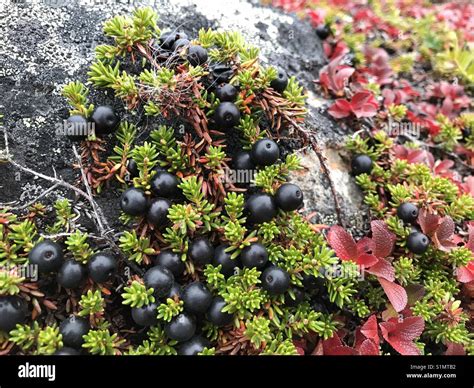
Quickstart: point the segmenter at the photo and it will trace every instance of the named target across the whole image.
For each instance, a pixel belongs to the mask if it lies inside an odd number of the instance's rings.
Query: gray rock
[[[19,163],[49,175],[56,173],[73,184],[78,179],[77,172],[70,169],[72,161],[71,144],[66,138],[55,135],[55,129],[68,115],[68,107],[60,93],[63,86],[73,80],[86,81],[88,67],[93,59],[94,47],[104,42],[101,29],[103,21],[114,15],[131,11],[135,6],[152,5],[159,12],[161,29],[179,28],[194,36],[200,28],[218,28],[241,31],[250,42],[259,46],[264,62],[280,66],[299,79],[309,91],[309,115],[306,126],[316,131],[319,143],[327,159],[345,218],[352,221],[361,209],[361,196],[348,173],[347,164],[340,155],[345,133],[322,113],[325,101],[317,97],[313,83],[325,61],[321,44],[310,24],[276,10],[241,0],[197,1],[175,0],[136,1],[124,0],[21,0],[7,1],[0,2],[0,113],[4,114],[4,127],[9,136],[11,152]],[[303,162],[307,168],[306,172],[292,177],[303,187],[307,213],[317,211],[317,221],[332,223],[336,221],[334,202],[326,176],[322,172],[316,155],[310,149],[303,157]],[[21,197],[20,204],[26,203],[48,187],[49,183],[15,171],[9,165],[0,164],[0,202],[16,201]],[[115,220],[118,212],[117,193],[111,189],[98,201],[110,219]],[[92,92],[91,97],[96,102],[113,104],[123,115],[136,123],[140,118],[124,112],[122,104],[101,91],[100,95]],[[70,194],[61,189],[51,194],[50,199]],[[0,149],[4,147],[2,135],[0,139]]]

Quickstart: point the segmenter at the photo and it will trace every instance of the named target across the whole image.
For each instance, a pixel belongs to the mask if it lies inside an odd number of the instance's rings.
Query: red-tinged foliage
[[[463,346],[463,345],[457,343],[449,342],[447,344],[447,348],[444,354],[444,355],[451,356],[462,356],[466,355],[466,352]]]
[[[412,316],[401,320],[397,318],[393,318],[386,322],[383,322],[379,324],[383,337],[396,351],[402,355],[419,355],[422,353],[413,341],[420,336],[424,329],[424,318]]]
[[[339,258],[344,261],[349,260],[353,261],[359,265],[364,266],[365,271],[377,277],[389,300],[393,307],[397,312],[403,310],[407,304],[407,294],[404,288],[395,283],[395,272],[393,266],[384,258],[390,255],[393,249],[395,241],[395,235],[391,232],[383,221],[376,220],[371,222],[372,238],[365,237],[361,239],[356,243],[349,233],[339,226],[334,226],[330,228],[327,239],[330,245],[334,250]]]
[[[428,164],[429,159],[429,155],[428,151],[420,149],[414,149],[408,148],[402,145],[395,145],[392,149],[393,156],[398,159],[402,160],[406,160],[409,164],[416,163],[424,163]]]
[[[455,227],[454,222],[450,216],[441,217],[438,215],[430,213],[426,209],[422,209],[420,212],[417,220],[424,234],[430,237],[437,248],[444,251],[448,252],[457,245],[453,242]]]
[[[457,269],[457,279],[462,283],[467,283],[474,282],[474,258],[465,266],[461,267]],[[474,225],[468,225],[468,241],[465,246],[467,248],[474,254]]]
[[[344,89],[353,73],[354,73],[355,69],[349,66],[340,64],[342,59],[343,58],[339,57],[333,60],[326,66],[320,71],[320,76],[319,81],[322,87],[327,91],[331,91],[334,95],[339,97],[344,95]]]
[[[358,118],[367,117],[372,117],[377,114],[378,104],[374,96],[371,92],[367,91],[363,91],[355,93],[350,101],[343,99],[337,99],[333,105],[328,109],[328,113],[335,118],[343,118],[351,116],[352,114]]]
[[[398,312],[402,311],[406,306],[408,301],[408,297],[405,289],[401,286],[397,284],[392,281],[387,280],[382,277],[379,277],[378,280],[382,287],[393,308]]]
[[[379,85],[383,85],[390,84],[393,80],[393,71],[390,65],[389,60],[389,55],[384,49],[378,48],[367,47],[364,53],[367,64],[367,68],[360,69],[373,77],[373,81]]]

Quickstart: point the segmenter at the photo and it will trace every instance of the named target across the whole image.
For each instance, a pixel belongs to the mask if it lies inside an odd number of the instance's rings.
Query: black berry
[[[187,55],[187,59],[192,66],[198,66],[204,64],[208,59],[208,53],[206,49],[202,47],[197,45],[194,45],[189,47]]]
[[[129,174],[129,177],[132,179],[139,176],[139,169],[137,164],[135,160],[133,159],[129,159],[127,163],[127,170]]]
[[[214,255],[214,248],[210,242],[207,238],[202,237],[197,239],[193,240],[189,247],[188,252],[189,257],[193,260],[194,263],[200,265],[205,265],[211,263]]]
[[[37,265],[39,272],[43,273],[47,273],[51,272],[56,271],[60,268],[64,261],[63,253],[61,248],[58,244],[53,241],[49,240],[44,240],[44,241],[37,243],[30,252],[28,256],[30,264]]]
[[[62,348],[57,350],[52,354],[55,356],[75,356],[80,354],[78,350],[68,347],[64,347]]]
[[[272,220],[275,216],[277,212],[276,204],[272,196],[267,194],[259,193],[250,196],[245,205],[245,209],[248,221],[252,224],[260,224],[264,222],[268,222]]]
[[[158,322],[157,316],[158,314],[157,310],[158,306],[156,303],[151,303],[147,305],[137,308],[132,308],[131,314],[133,319],[135,323],[141,326],[146,327],[156,325]]]
[[[285,211],[291,211],[296,210],[302,205],[303,201],[303,194],[299,186],[289,183],[287,183],[280,186],[275,195],[275,202],[279,208]]]
[[[216,122],[217,126],[227,129],[231,128],[238,124],[240,119],[240,112],[238,108],[234,103],[230,102],[221,102],[216,109],[214,117]]]
[[[215,248],[213,261],[213,265],[216,266],[221,265],[222,267],[220,272],[226,277],[234,275],[235,269],[241,267],[240,258],[231,259],[231,253],[226,252],[226,250],[230,246],[226,244],[222,244]]]
[[[330,34],[330,30],[328,26],[321,24],[323,25],[319,25],[316,29],[316,33],[321,40],[323,40],[327,39]]]
[[[172,199],[177,197],[179,193],[179,189],[178,188],[179,182],[176,176],[165,171],[157,171],[151,182],[151,189],[157,197],[162,197]]]
[[[353,158],[351,165],[353,174],[355,175],[359,175],[364,173],[369,174],[372,170],[373,166],[373,162],[372,160],[369,156],[365,155],[358,155]]]
[[[181,344],[178,348],[178,355],[187,356],[192,356],[197,355],[203,351],[205,347],[209,348],[211,345],[209,341],[201,336],[194,336],[188,341]]]
[[[417,220],[418,214],[418,207],[415,205],[411,203],[402,203],[397,209],[397,216],[403,221],[407,223],[412,223]]]
[[[168,211],[172,204],[168,199],[162,198],[157,198],[152,200],[148,209],[147,214],[147,220],[156,227],[159,228],[166,226],[169,222],[168,215]]]
[[[282,269],[275,266],[271,266],[266,269],[262,274],[262,286],[269,294],[274,295],[279,295],[284,293],[288,290],[290,283],[290,277],[288,273]]]
[[[181,255],[170,250],[162,250],[156,257],[154,261],[155,265],[160,265],[170,270],[174,276],[181,276],[185,269],[184,263],[181,259]]]
[[[222,309],[226,306],[226,302],[222,297],[218,296],[213,299],[209,308],[206,314],[207,319],[216,326],[219,327],[225,326],[229,324],[233,321],[234,315],[227,312],[223,312]]]
[[[263,139],[259,140],[252,146],[251,155],[253,161],[256,165],[261,166],[269,166],[274,164],[278,160],[280,153],[278,145],[272,140],[268,138]]]
[[[189,45],[190,41],[188,39],[182,38],[183,39],[178,39],[173,43],[172,50],[175,51],[176,51],[188,45]]]
[[[235,170],[253,170],[255,169],[255,165],[253,161],[252,160],[250,152],[243,151],[236,154],[233,159],[233,165]]]
[[[178,283],[175,282],[171,288],[169,292],[165,297],[166,299],[170,298],[171,299],[177,299],[182,300],[182,296],[181,287]]]
[[[90,259],[88,263],[88,268],[90,277],[97,283],[103,283],[108,281],[112,279],[117,270],[118,264],[116,259],[111,254],[99,252],[93,255]]]
[[[57,283],[66,288],[71,289],[78,288],[85,279],[87,275],[86,267],[75,260],[71,259],[67,259],[62,265],[58,272],[57,277]]]
[[[66,121],[66,135],[69,139],[74,140],[83,140],[87,138],[91,133],[90,129],[90,125],[86,118],[80,115],[74,115],[69,117]]]
[[[242,249],[241,256],[241,261],[244,267],[261,269],[264,268],[268,261],[268,253],[266,249],[262,244],[258,243],[254,243]]]
[[[148,204],[147,198],[143,190],[132,187],[122,193],[120,204],[122,211],[127,214],[133,216],[140,216],[144,215],[147,210]]]
[[[294,307],[300,304],[304,299],[305,294],[303,290],[295,287],[295,288],[290,289],[293,293],[294,298],[288,294],[285,295],[285,305],[289,307]]]
[[[27,313],[27,309],[26,302],[18,296],[0,296],[0,330],[7,333],[14,329],[17,324],[21,324],[25,321]]]
[[[160,298],[166,296],[170,291],[174,283],[174,277],[171,271],[165,267],[161,266],[155,266],[150,269],[145,273],[144,277],[144,281],[146,286],[154,289],[156,296]]]
[[[280,93],[282,93],[286,88],[288,84],[288,76],[286,72],[282,69],[281,68],[277,68],[277,77],[273,80],[271,81],[270,86],[276,91]]]
[[[430,243],[430,241],[428,237],[424,234],[420,232],[413,232],[411,233],[410,233],[407,239],[406,245],[407,247],[412,253],[419,254],[426,252]]]
[[[178,32],[174,31],[175,32],[166,32],[160,35],[160,41],[161,47],[168,50],[172,49],[174,43],[179,39],[188,39],[188,37],[186,33],[182,32]]]
[[[98,106],[94,111],[91,116],[91,120],[94,124],[95,132],[97,134],[110,134],[116,130],[120,122],[120,120],[113,110],[110,106]]]
[[[195,282],[189,284],[183,289],[182,296],[184,303],[184,309],[188,312],[195,314],[204,314],[209,307],[212,301],[212,294],[206,287],[203,283],[199,282]]]
[[[194,317],[186,313],[182,313],[172,319],[165,327],[165,332],[167,336],[171,339],[179,342],[183,342],[187,341],[192,338],[195,333],[196,329],[196,323]]]
[[[87,334],[90,329],[90,326],[87,320],[81,317],[71,316],[65,320],[61,323],[59,328],[61,335],[62,333],[64,347],[65,346],[77,349],[81,347],[84,342],[83,336]]]
[[[211,68],[211,73],[214,78],[214,82],[217,84],[224,83],[228,83],[233,76],[234,76],[234,72],[231,67],[225,64],[218,63],[218,64],[213,65]]]
[[[221,102],[232,102],[236,99],[238,92],[237,88],[230,84],[226,83],[219,85],[216,88],[215,92],[216,96],[220,101]]]

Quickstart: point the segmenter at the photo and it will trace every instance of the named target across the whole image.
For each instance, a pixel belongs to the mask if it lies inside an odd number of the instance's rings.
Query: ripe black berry
[[[174,277],[171,271],[165,267],[161,266],[155,266],[150,269],[145,273],[144,277],[144,281],[146,286],[154,289],[155,295],[159,298],[166,296],[170,291],[173,285],[174,281]]]
[[[206,49],[201,46],[195,45],[189,47],[187,55],[187,59],[192,66],[198,66],[204,64],[208,59],[208,53]]]
[[[266,249],[262,244],[258,243],[254,243],[242,249],[241,256],[241,261],[244,266],[250,268],[254,268],[260,269],[264,268],[268,261],[268,253]]]
[[[52,354],[55,356],[75,356],[80,354],[78,350],[68,347],[64,347],[62,348],[57,350]]]
[[[214,255],[214,248],[210,242],[207,238],[202,237],[197,239],[193,240],[189,247],[188,252],[189,256],[195,264],[201,265],[205,265],[211,263]]]
[[[132,308],[131,314],[134,321],[138,325],[146,327],[156,325],[158,322],[157,315],[158,315],[157,311],[158,305],[155,303],[150,303],[150,304],[143,306],[139,308]]]
[[[411,203],[402,203],[397,209],[397,216],[403,221],[407,223],[412,223],[417,220],[418,214],[418,207],[415,205]]]
[[[188,312],[195,314],[202,314],[206,312],[210,305],[212,301],[212,295],[210,291],[205,287],[203,283],[199,282],[195,282],[187,285],[183,290],[182,295],[184,303],[184,309]]]
[[[302,205],[303,201],[303,194],[299,186],[294,184],[288,183],[280,186],[275,195],[275,202],[279,208],[285,211],[292,211],[298,209]]]
[[[430,243],[430,241],[428,237],[424,234],[420,232],[413,232],[408,235],[406,246],[412,253],[419,254],[426,252]]]
[[[181,288],[180,284],[179,284],[175,282],[171,288],[169,292],[165,297],[166,299],[170,298],[171,299],[177,299],[182,300],[182,295]]]
[[[214,77],[214,82],[217,84],[224,83],[228,83],[233,76],[234,74],[234,70],[229,66],[225,64],[219,63],[214,65],[210,68],[212,76]]]
[[[133,159],[129,159],[127,163],[127,170],[129,174],[129,177],[132,179],[139,176],[139,169],[137,164],[135,160]]]
[[[100,252],[93,255],[90,259],[88,263],[88,268],[90,277],[97,283],[103,283],[111,280],[114,275],[116,271],[118,266],[117,261],[111,254],[107,253],[102,253]]]
[[[172,204],[168,199],[162,198],[157,198],[152,200],[148,209],[147,214],[147,220],[156,227],[159,228],[166,226],[169,222],[168,215],[168,211]]]
[[[144,215],[147,210],[148,204],[147,198],[143,190],[132,187],[122,193],[120,204],[121,209],[127,214],[133,216],[139,216]]]
[[[165,327],[165,332],[168,337],[173,340],[180,342],[188,341],[195,334],[196,328],[196,323],[194,317],[186,313],[181,313],[170,321]]]
[[[66,135],[69,139],[74,140],[83,140],[87,138],[90,134],[90,125],[86,118],[80,115],[74,115],[69,117],[66,121]]]
[[[86,267],[73,259],[67,259],[62,265],[58,272],[57,277],[57,282],[62,286],[69,289],[73,289],[79,287],[87,275]]]
[[[271,266],[266,269],[262,274],[262,287],[272,295],[277,295],[282,294],[288,290],[290,283],[290,277],[288,273],[282,269],[275,266]]]
[[[315,293],[319,293],[324,291],[325,287],[325,279],[322,277],[316,277],[312,275],[303,274],[302,279],[302,283],[305,289],[309,291],[315,291]]]
[[[373,162],[371,158],[369,156],[365,155],[358,155],[353,158],[351,165],[352,167],[352,171],[354,175],[359,175],[364,173],[369,174],[372,170],[373,166]]]
[[[252,224],[258,224],[271,221],[275,216],[277,212],[276,205],[273,197],[267,194],[260,193],[258,194],[253,194],[247,201],[245,205],[245,209],[248,221]]]
[[[250,152],[243,151],[236,154],[233,159],[233,165],[235,170],[253,170],[255,169],[255,165],[252,160]]]
[[[171,49],[176,40],[181,39],[187,39],[188,37],[186,33],[182,32],[171,31],[173,32],[166,32],[160,35],[160,44],[162,48],[169,50]]]
[[[177,253],[176,253],[171,250],[162,250],[156,257],[154,261],[155,265],[160,265],[170,270],[175,277],[180,276],[184,272],[185,268],[184,262],[181,260],[181,256]]]
[[[110,106],[98,106],[92,114],[91,119],[95,126],[95,134],[109,134],[115,131],[121,121]]]
[[[24,300],[17,296],[0,296],[0,330],[7,333],[14,329],[17,324],[21,324],[25,321],[27,313],[27,308],[26,304]]]
[[[280,153],[278,145],[272,140],[268,138],[263,139],[259,140],[252,146],[251,155],[253,161],[256,165],[261,166],[269,166],[274,164],[278,160]]]
[[[270,86],[276,91],[280,93],[282,93],[286,88],[288,84],[288,76],[284,70],[280,68],[277,68],[277,76],[275,79],[271,81]]]
[[[178,355],[187,356],[192,356],[197,355],[203,351],[205,347],[209,348],[211,345],[209,341],[201,336],[197,335],[199,336],[195,336],[188,341],[181,344],[178,348]]]
[[[179,39],[174,42],[172,48],[173,51],[176,51],[188,45],[189,45],[190,41],[188,39],[182,38],[183,39]]]
[[[30,265],[31,264],[37,265],[39,272],[43,273],[47,273],[51,272],[56,271],[60,268],[63,263],[64,259],[63,253],[61,248],[58,244],[53,241],[49,240],[44,240],[44,241],[37,243],[30,252],[28,256]]]
[[[234,103],[230,102],[221,102],[216,109],[214,117],[217,125],[222,128],[227,129],[231,128],[238,124],[240,119],[240,112],[238,108]]]
[[[81,347],[84,342],[83,336],[87,334],[90,329],[90,326],[87,320],[81,317],[71,316],[63,321],[60,325],[59,330],[62,335],[63,339],[63,343],[65,346],[77,349]]]
[[[231,253],[226,252],[226,250],[230,246],[226,244],[222,244],[215,248],[213,261],[213,265],[216,266],[221,265],[222,267],[220,272],[226,277],[234,275],[235,269],[241,267],[240,258],[231,259]]]
[[[222,297],[218,296],[213,299],[209,308],[206,314],[207,319],[216,326],[219,327],[225,326],[229,324],[233,321],[234,315],[227,312],[223,312],[222,309],[226,306],[226,302]]]
[[[285,295],[285,305],[289,307],[294,307],[301,303],[304,299],[305,294],[303,290],[299,288],[295,287],[290,290],[292,291],[295,298],[293,299],[289,294],[289,293]]]
[[[151,189],[157,197],[162,197],[172,199],[177,197],[179,193],[179,189],[178,188],[179,182],[176,176],[165,171],[157,171],[151,182]]]
[[[319,25],[316,29],[316,33],[321,40],[325,40],[330,35],[330,31],[329,26],[321,24],[323,25]]]
[[[226,83],[219,85],[216,88],[215,92],[216,96],[220,101],[221,102],[232,102],[236,99],[238,92],[237,88],[230,84]]]

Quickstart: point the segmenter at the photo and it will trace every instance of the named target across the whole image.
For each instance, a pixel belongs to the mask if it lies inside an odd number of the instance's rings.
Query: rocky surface
[[[115,14],[127,12],[140,5],[151,5],[159,12],[161,29],[180,28],[194,36],[201,27],[221,28],[241,31],[250,42],[259,46],[265,62],[280,66],[299,79],[308,88],[310,109],[307,125],[318,131],[318,140],[326,157],[341,204],[345,220],[350,224],[358,221],[361,207],[361,196],[348,172],[348,167],[341,149],[345,133],[323,114],[321,107],[325,102],[320,100],[314,91],[313,82],[325,60],[320,41],[309,24],[273,9],[263,7],[254,2],[239,0],[172,0],[139,1],[123,0],[79,0],[75,1],[57,0],[1,0],[0,6],[0,113],[4,114],[3,125],[9,136],[10,151],[18,163],[49,175],[57,174],[69,182],[75,182],[78,173],[71,169],[73,158],[70,141],[55,134],[55,129],[68,115],[68,108],[60,92],[65,83],[78,79],[85,82],[87,70],[93,58],[93,48],[103,42],[102,22]],[[293,177],[304,188],[307,212],[317,212],[316,222],[336,223],[334,202],[328,182],[314,153],[308,152],[302,155],[306,171]],[[13,169],[11,165],[0,163],[0,203],[15,202],[16,206],[26,203],[49,187],[49,183]],[[144,118],[130,115],[123,111],[123,104],[102,93],[90,96],[95,104],[110,103],[127,119],[146,127],[150,123]],[[109,190],[98,202],[111,220],[116,220],[118,191]],[[72,195],[61,189],[53,192],[48,196],[50,202],[59,196]],[[81,209],[83,205],[77,198],[76,206]],[[4,148],[3,139],[1,135],[0,149]]]

